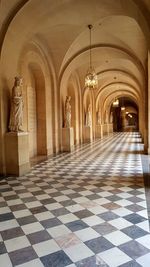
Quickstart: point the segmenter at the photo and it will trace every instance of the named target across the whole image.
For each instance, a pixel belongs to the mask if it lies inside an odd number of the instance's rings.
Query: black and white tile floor
[[[85,144],[78,147],[73,153],[62,153],[36,165],[29,174],[19,178],[9,177],[0,181],[0,267],[7,267],[82,267],[132,267],[150,267],[150,239],[147,209],[140,152],[141,148],[139,133],[118,133],[100,140],[97,140],[91,144]]]

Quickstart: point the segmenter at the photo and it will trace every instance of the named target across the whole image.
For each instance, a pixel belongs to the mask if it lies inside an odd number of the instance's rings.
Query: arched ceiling
[[[91,0],[59,0],[55,1],[51,0],[1,0],[1,15],[0,25],[9,27],[1,27],[2,37],[2,70],[10,75],[12,68],[15,72],[18,68],[19,60],[24,49],[30,42],[38,44],[43,50],[48,60],[50,59],[53,63],[54,68],[59,81],[67,81],[73,72],[77,73],[81,82],[81,87],[84,87],[84,78],[89,62],[89,32],[87,27],[88,23],[93,25],[92,36],[92,62],[98,74],[99,84],[98,92],[103,88],[107,88],[106,93],[113,87],[109,85],[115,81],[123,86],[136,90],[140,96],[144,95],[145,84],[147,72],[147,55],[149,43],[149,27],[146,16],[142,13],[145,7],[148,15],[150,4],[148,0],[143,1],[133,0]],[[112,90],[115,91],[115,85]]]

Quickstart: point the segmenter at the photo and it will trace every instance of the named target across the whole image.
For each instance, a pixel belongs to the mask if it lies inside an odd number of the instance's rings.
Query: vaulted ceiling
[[[13,66],[17,68],[18,61],[23,49],[30,43],[35,43],[42,46],[45,52],[51,59],[58,79],[62,79],[63,75],[67,80],[73,72],[77,73],[81,82],[81,86],[84,86],[84,78],[89,62],[89,32],[87,27],[88,23],[93,25],[92,36],[92,62],[98,74],[99,84],[99,92],[104,88],[115,92],[117,86],[120,90],[135,91],[135,95],[142,97],[144,93],[147,74],[147,60],[149,41],[149,22],[147,18],[149,14],[150,4],[149,0],[142,1],[134,0],[69,0],[43,0],[1,0],[0,16],[1,32],[1,39],[0,39],[3,70],[9,72]],[[6,63],[6,56],[8,60]]]

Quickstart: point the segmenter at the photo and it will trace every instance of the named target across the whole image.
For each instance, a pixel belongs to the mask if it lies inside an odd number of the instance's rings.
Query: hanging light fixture
[[[118,107],[119,105],[119,101],[120,100],[116,99],[115,100],[113,103],[113,107]]]
[[[94,69],[94,67],[92,67],[92,60],[91,45],[91,31],[93,27],[92,25],[88,25],[90,36],[90,56],[89,61],[90,59],[89,66],[87,73],[85,77],[85,87],[89,89],[97,89],[98,81],[97,75]]]
[[[124,111],[125,109],[124,103],[124,99],[122,97],[122,102],[121,111]]]

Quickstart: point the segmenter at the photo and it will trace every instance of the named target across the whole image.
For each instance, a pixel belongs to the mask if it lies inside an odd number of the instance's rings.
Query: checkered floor
[[[142,149],[139,133],[133,133],[117,133],[105,138],[102,140],[97,140],[91,144],[85,144],[76,148],[74,152],[70,153],[64,153],[54,156],[32,168],[32,171],[28,174],[19,178],[8,177],[0,182],[0,266],[5,267],[89,267],[138,267],[139,266],[150,267],[150,239],[145,192],[143,185],[143,177],[140,152]]]

